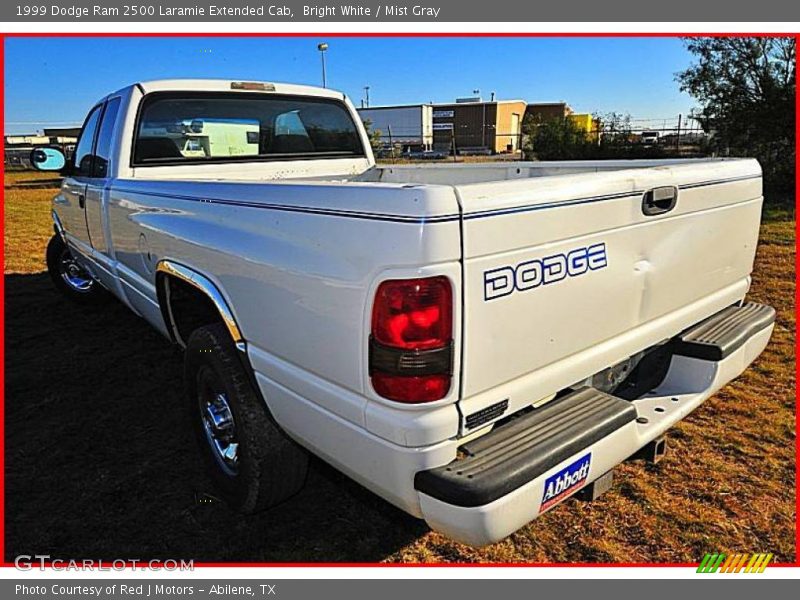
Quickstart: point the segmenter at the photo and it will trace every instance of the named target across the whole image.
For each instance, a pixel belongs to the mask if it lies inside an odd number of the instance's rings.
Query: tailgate
[[[463,212],[464,278],[464,332],[461,412],[465,422],[480,424],[538,401],[675,334],[744,297],[747,291],[757,242],[762,199],[761,170],[755,159],[692,162],[665,166],[456,186]]]

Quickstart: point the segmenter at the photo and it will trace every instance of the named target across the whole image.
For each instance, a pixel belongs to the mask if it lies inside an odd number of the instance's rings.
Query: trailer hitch
[[[641,459],[652,464],[657,464],[666,455],[667,443],[666,436],[662,436],[645,445],[631,457],[632,460]]]

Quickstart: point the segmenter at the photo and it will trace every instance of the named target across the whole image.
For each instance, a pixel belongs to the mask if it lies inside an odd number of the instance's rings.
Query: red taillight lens
[[[391,375],[377,372],[372,375],[373,387],[380,396],[395,401],[409,403],[423,403],[438,400],[446,396],[450,389],[451,375],[429,375],[420,377]]]
[[[370,373],[374,389],[379,395],[392,400],[409,403],[431,402],[445,397],[450,390],[452,365],[453,302],[451,284],[445,276],[421,279],[383,281],[377,290],[372,315],[372,334],[370,340]]]
[[[393,280],[383,282],[377,290],[372,318],[372,332],[375,340],[382,344],[396,348],[419,350],[441,347],[449,343],[452,337],[452,289],[448,279],[444,277],[436,277],[427,279]]]

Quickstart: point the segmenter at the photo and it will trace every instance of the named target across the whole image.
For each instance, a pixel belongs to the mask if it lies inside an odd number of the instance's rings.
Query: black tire
[[[184,359],[184,375],[190,411],[204,460],[215,483],[228,503],[242,513],[254,513],[271,507],[287,499],[299,491],[304,485],[308,468],[308,453],[283,433],[268,413],[267,407],[256,392],[226,329],[222,324],[214,324],[196,329],[189,338]],[[219,398],[219,393],[225,394],[222,404],[224,410],[215,409],[215,415],[230,414],[234,423],[232,439],[238,443],[235,462],[229,464],[215,448],[214,438],[204,419],[204,413],[208,414],[210,398]],[[232,440],[221,440],[223,446]]]
[[[76,265],[72,259],[72,254],[60,235],[54,235],[49,241],[46,251],[46,261],[48,272],[56,288],[68,299],[79,304],[89,305],[105,303],[110,299],[110,295],[97,281],[93,280],[89,274]],[[73,265],[74,277],[68,272],[68,265]]]

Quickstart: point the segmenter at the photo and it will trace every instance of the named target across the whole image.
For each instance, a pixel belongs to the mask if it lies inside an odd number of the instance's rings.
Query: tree
[[[527,115],[523,121],[522,131],[524,140],[522,149],[526,159],[549,160],[562,160],[588,158],[592,151],[592,143],[589,135],[572,120],[567,117],[542,120],[531,115]]]
[[[365,119],[363,123],[367,133],[373,152],[377,154],[382,150],[384,145],[382,139],[382,134],[381,130],[372,128],[372,121],[369,119]]]
[[[633,132],[630,115],[614,112],[610,112],[602,115],[595,113],[592,119],[598,129],[588,132],[568,117],[541,120],[530,115],[523,120],[523,151],[527,160],[567,160],[660,158],[666,155],[663,146],[647,145],[639,144]]]
[[[633,140],[633,134],[630,114],[624,114],[613,111],[601,115],[595,113],[595,117],[602,125],[601,136],[600,140],[603,147],[608,149],[621,148],[626,148],[632,144]]]
[[[796,44],[794,38],[731,37],[711,38],[692,38],[684,39],[686,47],[698,61],[675,76],[683,91],[688,92],[702,105],[702,114],[699,119],[705,130],[712,135],[713,142],[718,152],[734,156],[752,156],[759,160],[764,172],[765,186],[776,188],[790,188],[794,185],[795,142]]]

